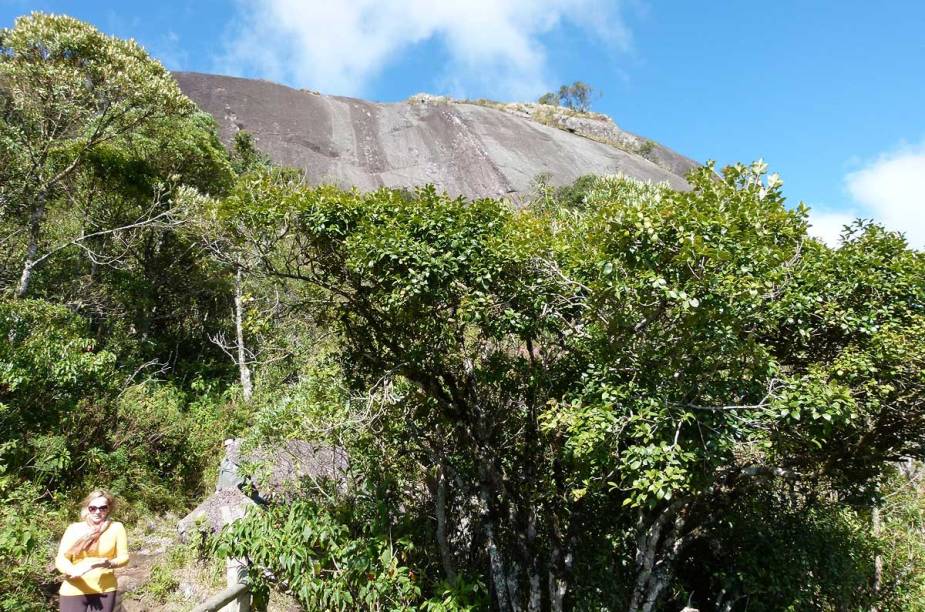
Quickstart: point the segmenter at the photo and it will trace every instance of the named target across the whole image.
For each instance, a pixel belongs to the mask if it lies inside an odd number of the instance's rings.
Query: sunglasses
[[[95,506],[91,505],[89,506],[88,507],[88,511],[92,513],[95,512],[103,512],[108,511],[109,507],[108,505]]]

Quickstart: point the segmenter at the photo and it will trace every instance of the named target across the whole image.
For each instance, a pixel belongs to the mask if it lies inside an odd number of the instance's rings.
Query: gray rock
[[[238,464],[240,460],[239,453],[240,440],[229,439],[224,442],[225,448],[225,455],[220,463],[216,486],[216,490],[229,489],[239,489],[244,485],[245,481],[240,472]]]
[[[262,500],[285,499],[297,494],[307,480],[316,483],[323,481],[343,482],[348,464],[346,454],[343,450],[314,444],[301,440],[288,440],[273,448],[258,448],[245,453],[241,446],[241,439],[225,441],[226,453],[222,464],[227,472],[219,475],[217,490],[225,488],[243,489],[253,488],[254,496]],[[240,473],[242,464],[253,468],[246,484]]]
[[[249,507],[254,506],[256,502],[237,489],[222,489],[215,492],[195,508],[178,523],[178,531],[182,540],[186,541],[195,534],[200,532],[215,533],[221,530],[227,524],[244,517]]]
[[[289,440],[274,448],[261,448],[248,452],[243,452],[241,440],[234,439],[225,441],[225,455],[221,463],[215,492],[179,521],[178,530],[182,539],[186,540],[193,534],[201,531],[218,532],[223,526],[243,517],[250,506],[271,501],[285,501],[300,493],[306,481],[320,485],[324,482],[345,483],[348,464],[346,454],[342,449],[322,446],[299,440]],[[256,470],[252,478],[245,478],[242,465]]]
[[[382,187],[411,188],[430,183],[453,196],[478,197],[507,197],[517,202],[529,196],[535,176],[545,174],[553,185],[567,185],[584,174],[621,174],[640,179],[667,183],[680,190],[688,187],[682,175],[697,163],[624,131],[602,115],[575,116],[565,109],[538,105],[485,105],[457,102],[441,97],[420,94],[404,102],[383,104],[295,89],[260,80],[180,72],[174,74],[183,92],[218,120],[222,140],[228,144],[239,129],[251,132],[259,149],[280,165],[301,168],[310,184],[329,183],[367,191]]]
[[[486,103],[499,110],[599,142],[610,145],[626,152],[643,157],[675,175],[682,177],[700,165],[696,162],[658,143],[622,129],[609,117],[603,114],[591,112],[581,112],[562,107],[535,103],[510,103],[506,104]]]

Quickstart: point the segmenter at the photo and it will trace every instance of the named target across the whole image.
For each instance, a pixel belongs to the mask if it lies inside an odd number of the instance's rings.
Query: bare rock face
[[[643,157],[671,173],[683,178],[690,170],[700,167],[698,163],[660,144],[622,129],[607,115],[591,112],[579,111],[563,107],[536,103],[496,103],[488,101],[477,101],[476,104],[488,106],[544,125],[553,127],[598,142],[612,146],[623,151]]]
[[[309,184],[327,183],[369,191],[380,187],[411,188],[430,183],[453,196],[478,197],[506,197],[518,202],[529,195],[535,178],[543,174],[552,185],[565,185],[586,174],[621,174],[644,180],[665,182],[677,189],[688,188],[682,174],[698,164],[669,150],[624,131],[603,115],[579,114],[543,105],[509,105],[456,102],[442,97],[419,95],[401,103],[382,104],[294,89],[264,81],[183,72],[174,74],[183,92],[218,121],[223,141],[230,142],[238,129],[250,132],[259,148],[278,164],[302,169]]]

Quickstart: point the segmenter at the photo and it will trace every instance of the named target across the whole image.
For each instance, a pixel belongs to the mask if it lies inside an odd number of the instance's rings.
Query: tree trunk
[[[671,577],[672,565],[682,546],[681,532],[684,527],[685,520],[679,513],[685,502],[678,501],[665,508],[648,528],[644,528],[641,515],[638,527],[636,562],[637,576],[629,608],[629,612],[652,612]],[[674,523],[665,534],[666,528],[673,518]]]
[[[531,569],[529,577],[530,594],[528,604],[528,612],[540,612],[542,603],[541,580],[539,572]]]
[[[510,605],[508,596],[506,580],[506,575],[503,558],[495,540],[494,526],[493,521],[490,517],[485,517],[484,526],[490,564],[492,580],[499,612],[508,612],[514,609]]]
[[[436,498],[435,503],[436,507],[437,533],[436,535],[437,539],[443,567],[446,578],[451,581],[456,578],[456,574],[451,551],[450,551],[447,539],[447,528],[446,511],[447,497],[445,468],[441,462],[437,476]]]
[[[531,509],[528,512],[526,537],[527,551],[529,555],[528,564],[528,576],[529,596],[527,604],[528,612],[540,612],[542,605],[541,574],[540,557],[535,550],[536,536],[536,517],[535,510]]]
[[[521,565],[515,561],[511,561],[507,563],[508,569],[505,577],[507,586],[508,597],[512,611],[519,612],[522,608],[520,585],[520,580],[522,572]]]
[[[240,267],[236,268],[234,294],[236,335],[237,345],[238,362],[243,395],[245,400],[250,400],[253,393],[253,388],[250,369],[247,363],[243,329],[243,304],[242,271]]]
[[[550,554],[548,578],[548,586],[551,612],[562,612],[568,584],[567,575],[571,568],[572,560],[571,553],[567,552],[563,555],[561,548],[557,545],[554,545]]]
[[[41,224],[44,217],[45,209],[45,196],[41,195],[31,213],[29,225],[29,239],[27,250],[19,283],[16,293],[16,298],[22,298],[26,296],[30,285],[34,263],[36,258],[41,231]]]
[[[880,593],[882,581],[883,565],[882,555],[878,552],[874,558],[874,572],[872,589],[874,597],[874,604],[871,608],[871,612],[879,612],[879,607]],[[874,537],[879,539],[881,532],[881,523],[880,510],[879,506],[874,505],[871,512],[872,518],[872,529]]]
[[[522,608],[516,583],[520,573],[515,569],[516,565],[499,545],[498,536],[496,529],[496,518],[501,514],[498,510],[499,503],[496,495],[492,489],[492,485],[496,480],[493,473],[489,458],[480,456],[480,478],[479,495],[482,507],[484,528],[491,569],[492,581],[495,591],[499,612],[519,612]]]

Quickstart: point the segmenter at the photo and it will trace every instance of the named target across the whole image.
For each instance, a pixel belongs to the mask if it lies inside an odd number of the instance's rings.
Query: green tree
[[[45,240],[56,253],[33,283],[32,294],[52,300],[73,303],[108,335],[121,336],[132,351],[146,347],[130,357],[146,361],[173,352],[178,363],[203,362],[219,355],[206,337],[223,328],[227,314],[229,285],[187,230],[194,216],[194,205],[202,193],[223,194],[233,185],[233,172],[226,153],[216,136],[214,120],[201,112],[189,116],[161,120],[133,133],[129,139],[107,143],[88,156],[87,163],[76,177],[68,199],[68,206],[55,215],[45,231]],[[75,245],[73,236],[86,237]]]
[[[551,92],[547,92],[538,98],[537,103],[545,105],[560,106],[581,112],[589,112],[595,91],[591,86],[580,81],[575,81],[572,85],[561,85],[557,93]]]
[[[241,175],[247,172],[261,169],[265,169],[271,166],[269,158],[257,148],[254,138],[249,132],[241,130],[235,133],[231,154],[232,163],[237,174]]]
[[[14,28],[0,30],[0,158],[6,162],[0,195],[1,213],[24,230],[24,247],[16,293],[19,297],[27,294],[36,262],[41,259],[45,220],[66,203],[66,195],[90,156],[103,146],[140,131],[165,118],[191,116],[195,106],[182,94],[167,70],[147,55],[137,43],[106,36],[87,24],[66,16],[37,13],[17,19]],[[79,233],[70,237],[75,243],[85,240]],[[137,221],[141,223],[162,218],[156,216]]]
[[[81,488],[87,480],[104,479],[115,492],[132,501],[142,499],[158,508],[181,504],[184,493],[196,492],[202,468],[201,459],[220,442],[218,428],[212,427],[208,434],[198,429],[197,420],[221,418],[211,413],[215,402],[203,401],[201,407],[177,387],[135,381],[141,370],[123,372],[118,369],[117,356],[93,338],[88,321],[63,307],[40,300],[0,300],[0,331],[5,339],[0,345],[0,422],[4,426],[0,438],[0,459],[2,480],[14,482],[29,481],[42,485],[46,491],[68,493],[71,487]]]
[[[35,300],[0,301],[0,328],[4,339],[0,346],[0,363],[4,364],[0,381],[0,410],[4,433],[0,446],[4,465],[15,470],[15,474],[54,488],[63,479],[73,474],[79,456],[97,443],[101,437],[101,428],[110,407],[107,397],[117,383],[114,353],[100,349],[88,332],[86,321],[61,307]],[[68,427],[84,430],[82,436],[68,437]]]
[[[563,609],[567,598],[594,597],[583,606],[602,605],[590,584],[608,573],[617,587],[608,595],[630,609],[649,611],[683,591],[684,577],[676,572],[695,545],[722,532],[722,509],[766,478],[835,490],[846,505],[868,503],[888,460],[922,454],[925,277],[922,254],[908,250],[901,238],[875,227],[858,227],[835,252],[806,237],[805,208],[785,208],[778,179],[757,165],[728,167],[719,181],[709,167],[689,176],[693,191],[683,193],[626,180],[603,180],[583,197],[583,210],[537,207],[514,212],[500,202],[451,200],[427,188],[410,197],[387,190],[372,194],[255,183],[246,202],[227,199],[213,213],[272,277],[305,283],[328,293],[328,314],[341,333],[348,381],[358,390],[394,389],[382,405],[392,426],[376,428],[377,469],[403,481],[434,483],[415,502],[437,517],[428,543],[445,575],[486,571],[495,605],[501,609]],[[397,509],[395,485],[385,485],[383,504]],[[599,550],[592,572],[577,572]]]
[[[558,95],[560,103],[564,107],[582,112],[586,112],[590,110],[594,89],[587,84],[580,81],[576,81],[570,85],[562,85],[559,90]]]
[[[225,224],[217,220],[208,206],[210,199],[200,197],[199,206],[193,213],[188,228],[194,239],[204,246],[216,268],[219,278],[230,278],[233,286],[232,329],[211,333],[211,340],[231,358],[238,371],[242,393],[245,400],[251,399],[254,388],[253,371],[263,362],[292,361],[287,358],[301,350],[297,347],[311,335],[313,325],[283,315],[286,309],[281,300],[287,302],[294,297],[292,292],[275,278],[269,281],[258,275],[251,274],[257,261],[242,236],[246,229],[237,224]],[[302,183],[298,170],[272,168],[255,148],[249,135],[241,131],[236,139],[233,157],[236,166],[242,170],[224,199],[236,207],[258,206],[254,199],[265,198],[268,190],[281,197],[290,189]]]
[[[169,73],[133,42],[111,38],[72,18],[34,13],[0,33],[0,285],[19,300],[0,299],[0,497],[8,507],[0,533],[0,556],[10,569],[0,582],[1,609],[42,609],[39,584],[51,582],[45,568],[46,548],[74,499],[91,486],[108,486],[126,503],[120,516],[131,522],[141,512],[180,508],[201,490],[208,461],[239,422],[223,391],[230,383],[229,370],[208,337],[227,328],[231,283],[186,229],[203,195],[224,196],[234,184],[234,169],[217,134],[214,120],[183,97]],[[11,518],[17,515],[47,517],[33,526]]]

